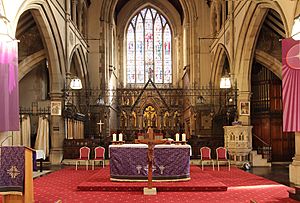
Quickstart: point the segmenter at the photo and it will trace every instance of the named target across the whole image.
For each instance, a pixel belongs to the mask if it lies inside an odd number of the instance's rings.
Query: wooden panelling
[[[252,106],[251,107],[252,110],[251,115],[251,123],[253,126],[253,133],[261,139],[272,147],[272,161],[291,161],[295,150],[295,146],[294,133],[283,133],[282,128],[282,103],[281,80],[274,74],[269,70],[258,63],[254,63],[252,73],[252,83],[251,83],[253,94],[251,101]],[[263,143],[253,136],[253,148],[256,149],[263,146]]]

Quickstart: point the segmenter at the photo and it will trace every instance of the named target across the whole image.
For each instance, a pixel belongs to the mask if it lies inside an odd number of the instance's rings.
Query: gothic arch
[[[53,92],[60,92],[63,88],[63,84],[64,84],[62,75],[66,74],[65,73],[65,67],[64,58],[59,56],[64,56],[63,50],[62,40],[60,35],[58,29],[54,16],[48,3],[44,1],[37,0],[33,0],[28,3],[28,1],[23,4],[18,11],[13,22],[12,23],[12,27],[16,34],[17,23],[20,17],[23,12],[30,10],[41,32],[42,37],[44,41],[45,50],[47,50],[46,55],[48,59],[49,67],[50,91]]]
[[[248,9],[247,14],[244,19],[242,26],[241,24],[242,29],[238,37],[239,41],[237,43],[237,48],[234,50],[237,50],[236,56],[237,62],[236,60],[234,74],[236,75],[238,87],[239,90],[247,92],[251,91],[251,71],[253,59],[254,58],[256,42],[258,38],[262,24],[263,24],[265,17],[268,11],[268,9],[272,9],[276,11],[280,16],[284,26],[286,36],[288,36],[288,30],[287,21],[283,12],[279,5],[275,2],[270,2],[252,3],[252,1]],[[274,70],[275,73],[281,70]]]
[[[171,50],[173,61],[173,69],[172,73],[173,77],[172,83],[174,84],[174,75],[176,78],[176,65],[178,60],[175,55],[178,49],[176,45],[175,40],[176,36],[179,35],[181,29],[180,20],[180,16],[176,9],[169,3],[165,1],[162,3],[156,2],[158,3],[146,3],[140,0],[134,0],[133,4],[126,4],[122,9],[119,14],[117,18],[117,36],[119,40],[120,53],[119,56],[119,62],[122,62],[120,66],[121,67],[120,71],[122,80],[123,81],[126,74],[125,61],[126,49],[125,51],[126,43],[126,36],[127,31],[125,31],[133,16],[140,12],[144,8],[149,7],[153,7],[163,15],[167,20],[169,24],[172,34],[172,50]]]
[[[174,36],[178,34],[180,27],[180,17],[176,9],[171,4],[167,2],[161,3],[160,2],[154,3],[145,2],[141,0],[134,0],[132,1],[136,1],[129,5],[129,4],[125,5],[122,9],[117,18],[117,24],[119,25],[117,31],[118,31],[117,36],[121,36],[125,33],[125,29],[127,28],[131,18],[136,15],[139,11],[146,7],[152,7],[159,11],[168,21]]]
[[[183,21],[180,25],[181,20],[172,20],[175,16],[179,16],[178,12],[169,1],[161,0],[135,0],[131,1],[131,7],[133,7],[136,9],[141,8],[143,4],[154,5],[158,5],[154,8],[160,7],[159,11],[166,16],[169,21],[172,31],[174,37],[172,42],[177,50],[173,49],[172,53],[179,58],[184,58],[184,60],[180,60],[175,57],[173,59],[173,80],[173,85],[181,85],[180,81],[175,81],[175,78],[178,78],[178,75],[182,74],[183,70],[178,67],[189,66],[193,67],[194,60],[193,59],[194,48],[193,44],[195,39],[196,31],[192,29],[193,26],[198,17],[197,12],[197,8],[194,1],[186,0],[178,0],[182,9]],[[115,10],[119,0],[112,0],[110,1],[104,1],[101,3],[99,3],[100,9],[99,15],[100,19],[100,27],[105,27],[110,29],[104,29],[104,36],[109,39],[111,38],[112,32],[111,33],[112,28],[116,27],[116,46],[112,48],[107,39],[103,44],[108,47],[107,51],[115,48],[116,52],[116,66],[118,71],[117,74],[119,78],[124,78],[124,69],[120,68],[124,62],[124,45],[122,44],[124,35],[124,30],[129,19],[131,13],[136,12],[133,8],[130,13],[127,8],[127,13],[126,24],[121,25],[124,29],[119,29],[121,22],[115,22]],[[110,65],[108,62],[111,56],[107,57],[103,55],[106,60],[102,60],[103,67],[105,67],[105,73]],[[191,74],[194,81],[194,70],[191,70]],[[174,12],[169,12],[172,7]],[[121,86],[124,81],[120,81]],[[119,12],[119,16],[121,16]],[[165,15],[166,13],[169,15]],[[122,21],[126,19],[124,18]],[[165,6],[170,5],[172,6]]]
[[[77,71],[79,75],[77,75],[80,79],[84,81],[83,84],[84,87],[88,87],[89,85],[88,81],[89,81],[88,73],[87,68],[87,64],[82,47],[81,45],[76,45],[73,49],[70,54],[69,62],[68,64],[71,64],[72,60],[74,59],[76,63],[76,71]],[[67,68],[68,72],[70,72],[70,65]]]
[[[226,48],[223,44],[219,44],[213,58],[214,58],[213,65],[212,64],[213,69],[211,73],[211,79],[213,87],[218,88],[219,86],[220,81],[222,74],[222,72],[224,64],[226,58],[230,61],[230,56]],[[229,67],[231,71],[233,70],[231,69],[233,68]],[[232,63],[228,63],[230,64]]]
[[[109,1],[104,1],[102,4],[102,6],[100,12],[101,20],[108,22],[113,24],[114,20],[114,14],[116,6],[119,0],[113,0]],[[197,18],[197,13],[195,3],[189,0],[179,0],[179,1],[181,4],[183,10],[184,20],[185,23],[189,23],[192,22],[193,18]],[[154,4],[158,2],[160,3],[164,3],[169,2],[162,0],[148,0],[146,1],[142,0],[138,0],[141,1],[143,3],[150,3]]]

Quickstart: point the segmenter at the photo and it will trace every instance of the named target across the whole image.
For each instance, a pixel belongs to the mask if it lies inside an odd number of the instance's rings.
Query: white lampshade
[[[221,89],[226,89],[231,88],[231,80],[229,76],[227,75],[225,75],[221,77],[220,86]]]
[[[79,78],[75,78],[71,80],[70,87],[72,89],[82,89],[82,83],[80,79]]]
[[[295,40],[300,40],[300,16],[298,16],[298,17],[294,19],[294,25],[293,25],[291,37]]]

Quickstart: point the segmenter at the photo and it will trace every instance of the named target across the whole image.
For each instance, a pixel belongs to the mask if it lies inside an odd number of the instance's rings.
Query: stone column
[[[250,124],[250,116],[252,115],[240,115],[240,103],[241,101],[245,102],[250,101],[250,99],[251,95],[249,91],[239,91],[238,96],[237,104],[237,108],[238,120],[242,122],[242,126],[243,125],[249,126]]]
[[[65,136],[65,130],[64,119],[62,115],[51,115],[50,126],[50,136],[51,144],[50,155],[49,159],[52,165],[53,164],[60,164],[63,158],[63,144]],[[64,104],[63,93],[61,92],[52,92],[51,94],[50,92],[51,100],[52,101],[61,101],[61,113],[63,110]]]
[[[290,182],[296,185],[300,185],[300,132],[295,132],[295,157],[294,155],[292,164],[289,165],[289,174]]]
[[[66,1],[66,5],[65,10],[66,8],[66,14],[69,15],[70,15],[71,11],[70,8],[71,10],[71,4],[70,6],[71,2],[72,1]]]
[[[184,25],[183,32],[183,63],[184,67],[186,67],[190,66],[190,34],[190,25],[189,23],[185,23]],[[192,69],[190,69],[191,72],[190,77],[191,82],[192,80],[192,85],[194,85],[194,70]]]
[[[78,9],[77,13],[78,11],[78,24],[77,24],[79,32],[82,33],[82,11],[83,13],[82,8],[82,1],[79,1],[81,2],[77,2],[79,3]]]
[[[221,9],[220,6],[222,5],[218,4],[217,5],[217,9],[216,7],[217,12],[217,16],[216,29],[217,32],[220,31],[221,27],[221,22],[222,24],[221,19],[221,15],[223,14],[220,13]],[[224,43],[225,45],[225,42]]]
[[[77,0],[72,0],[72,19],[75,25],[76,25],[77,21],[76,15],[77,13],[77,9],[76,8],[77,4]]]

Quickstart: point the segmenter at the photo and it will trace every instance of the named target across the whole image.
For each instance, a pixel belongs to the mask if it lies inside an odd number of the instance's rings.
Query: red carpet
[[[191,180],[187,181],[173,182],[153,182],[153,187],[156,187],[158,192],[166,191],[171,192],[171,191],[176,192],[181,191],[179,192],[196,191],[227,191],[227,186],[221,182],[218,178],[214,178],[214,173],[210,174],[208,172],[204,172],[207,170],[209,171],[212,169],[206,169],[202,172],[201,168],[195,166],[191,166]],[[102,169],[97,173],[87,180],[81,183],[76,188],[81,191],[139,191],[143,192],[143,188],[147,186],[147,182],[113,182],[109,180],[110,172],[109,167],[105,167],[107,168]]]
[[[229,186],[227,191],[219,192],[160,192],[155,196],[145,196],[140,192],[112,192],[92,191],[90,192],[77,190],[77,185],[89,179],[97,173],[100,174],[107,169],[98,168],[93,171],[86,171],[83,166],[80,170],[76,171],[74,167],[67,167],[67,168],[60,170],[34,180],[34,193],[35,203],[53,203],[60,199],[64,203],[148,203],[214,203],[218,202],[227,203],[249,203],[251,199],[259,203],[292,203],[297,201],[290,199],[287,192],[290,188],[243,171],[238,169],[233,168],[231,172],[229,172],[222,167],[222,171],[217,171],[205,170],[204,173],[207,173],[216,178],[225,185]]]

